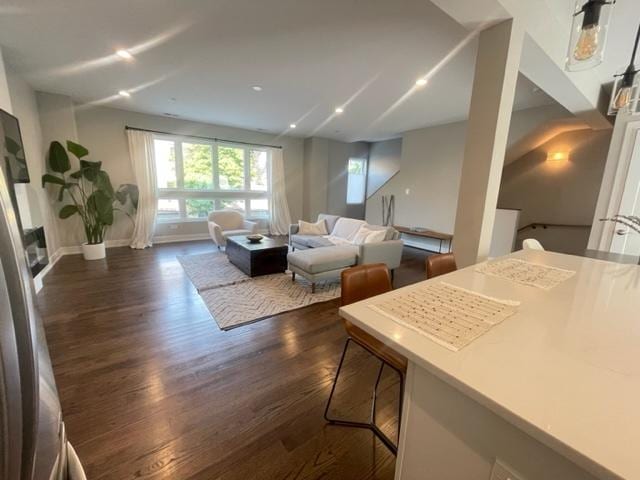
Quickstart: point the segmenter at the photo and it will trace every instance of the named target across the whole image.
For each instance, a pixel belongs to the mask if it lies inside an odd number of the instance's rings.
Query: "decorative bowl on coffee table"
[[[246,236],[247,240],[251,243],[258,243],[264,238],[262,235],[258,234],[251,234],[253,235],[248,235]]]

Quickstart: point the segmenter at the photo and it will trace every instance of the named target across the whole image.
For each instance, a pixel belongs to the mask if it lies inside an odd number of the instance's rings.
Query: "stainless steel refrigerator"
[[[11,200],[5,171],[0,167],[0,480],[86,480],[85,474],[74,450],[67,440],[57,391],[42,323],[34,304],[33,282],[27,268],[27,263],[17,219]]]

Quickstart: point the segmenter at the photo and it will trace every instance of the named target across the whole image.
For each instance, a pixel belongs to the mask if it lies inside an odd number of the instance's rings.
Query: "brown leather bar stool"
[[[344,324],[348,335],[325,410],[324,417],[330,424],[370,429],[395,455],[397,451],[397,443],[392,442],[380,429],[376,423],[376,406],[377,392],[384,367],[388,366],[398,373],[400,380],[400,390],[398,426],[398,437],[400,430],[400,423],[402,415],[402,403],[404,388],[404,381],[407,368],[407,359],[368,333],[345,320]],[[347,420],[331,418],[328,414],[336,386],[350,342],[356,343],[381,361],[375,385],[372,394],[372,407],[369,422],[356,422]],[[391,280],[389,271],[385,264],[366,264],[344,270],[341,274],[342,305],[348,305],[392,290]]]
[[[429,256],[426,260],[427,279],[429,279],[452,272],[457,270],[454,254],[452,253],[448,253],[444,254],[438,254]]]

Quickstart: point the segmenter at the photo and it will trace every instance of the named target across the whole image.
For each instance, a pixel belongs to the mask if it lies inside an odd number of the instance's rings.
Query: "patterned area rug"
[[[178,260],[194,285],[199,292],[210,289],[230,285],[249,280],[250,278],[232,264],[229,261],[225,253],[219,251],[211,252],[211,253],[177,256]]]
[[[204,291],[200,294],[216,322],[222,330],[228,330],[234,328],[282,313],[294,310],[313,304],[332,300],[340,296],[340,282],[334,282],[316,283],[316,294],[311,294],[310,284],[305,280],[297,276],[295,283],[291,281],[291,276],[283,274],[256,277],[249,281],[229,286]]]
[[[309,282],[298,275],[293,283],[289,274],[277,274],[250,278],[229,262],[225,254],[220,251],[204,254],[179,256],[178,259],[218,325],[223,330],[228,330],[276,315],[301,308],[313,304],[333,300],[340,296],[340,282],[320,282],[316,284],[316,293],[312,294]]]

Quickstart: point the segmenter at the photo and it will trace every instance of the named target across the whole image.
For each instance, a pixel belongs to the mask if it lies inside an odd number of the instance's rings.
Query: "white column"
[[[524,35],[524,31],[517,20],[510,19],[485,30],[480,34],[464,158],[459,193],[454,235],[454,250],[459,268],[468,266],[488,258],[495,214],[504,160]]]

